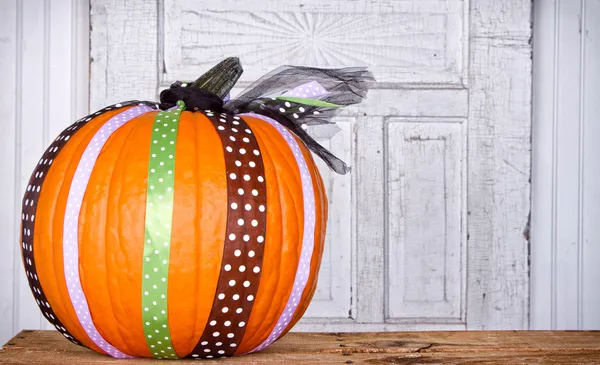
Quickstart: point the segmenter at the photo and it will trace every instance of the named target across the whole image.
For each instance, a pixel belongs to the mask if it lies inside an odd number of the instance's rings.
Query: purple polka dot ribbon
[[[279,123],[263,115],[251,113],[241,115],[245,115],[261,119],[274,126],[283,137],[291,148],[300,171],[302,184],[304,211],[304,221],[302,245],[300,258],[291,294],[282,314],[278,320],[276,325],[266,340],[256,348],[250,351],[250,353],[262,350],[277,340],[288,325],[296,311],[302,295],[307,283],[310,272],[310,265],[314,247],[314,237],[316,220],[314,191],[311,176],[309,172],[307,163],[297,142],[289,131]]]
[[[28,281],[35,300],[45,318],[66,338],[73,343],[83,346],[66,328],[55,313],[44,292],[37,274],[36,262],[34,256],[35,243],[34,238],[35,224],[34,220],[37,210],[37,206],[41,193],[41,189],[53,162],[73,135],[94,118],[104,113],[127,106],[140,103],[155,106],[154,104],[132,100],[108,106],[78,120],[63,131],[51,144],[35,167],[23,198],[21,223],[22,229],[21,241],[23,260]]]
[[[286,92],[281,95],[283,96],[304,98],[316,98],[327,94],[328,92],[316,81],[312,81],[298,86],[293,89]]]
[[[86,148],[78,165],[69,191],[64,223],[63,240],[64,271],[68,292],[80,323],[83,328],[92,341],[105,352],[116,358],[130,358],[130,356],[123,353],[106,341],[99,333],[92,320],[89,308],[81,283],[79,272],[78,221],[83,199],[92,170],[101,150],[108,139],[117,129],[133,119],[153,109],[143,104],[132,108],[113,117],[98,130]]]

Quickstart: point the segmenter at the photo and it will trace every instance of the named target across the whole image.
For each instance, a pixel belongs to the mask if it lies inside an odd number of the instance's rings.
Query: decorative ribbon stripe
[[[305,105],[326,108],[341,108],[342,105],[335,104],[323,101],[317,99],[307,98],[293,97],[281,96],[276,98],[276,100],[281,100],[296,103],[301,105]]]
[[[94,325],[80,280],[79,269],[78,222],[83,199],[93,168],[102,148],[110,136],[119,128],[131,120],[152,110],[149,106],[137,106],[113,117],[96,132],[83,154],[77,166],[68,194],[63,231],[63,245],[64,271],[68,292],[80,323],[83,328],[94,343],[104,351],[114,357],[121,358],[131,357],[123,353],[107,342],[100,334]]]
[[[57,317],[46,297],[40,285],[34,258],[34,248],[35,244],[33,239],[35,226],[34,221],[41,188],[44,182],[48,172],[54,160],[59,153],[72,136],[92,119],[106,112],[123,107],[138,103],[138,101],[129,101],[112,105],[80,119],[62,132],[53,142],[45,152],[33,171],[22,202],[22,215],[21,219],[22,235],[21,249],[28,282],[38,306],[45,317],[60,333],[73,343],[83,346],[79,341],[72,336]]]
[[[258,287],[260,281],[266,233],[266,186],[264,168],[259,146],[249,126],[239,117],[228,114],[218,116],[207,110],[205,115],[211,120],[218,132],[225,150],[225,170],[227,181],[228,208],[225,239],[222,264],[215,297],[207,325],[197,345],[189,356],[193,358],[204,358],[225,357],[233,355],[244,334]]]
[[[185,108],[183,101],[178,101],[177,108],[158,113],[155,118],[151,140],[147,189],[145,235],[142,288],[142,318],[144,322],[144,330],[147,344],[155,357],[176,359],[177,355],[172,345],[168,320],[167,296],[168,292],[168,275],[173,207],[173,198],[175,158],[177,136],[180,114]]]
[[[292,150],[300,171],[302,184],[304,209],[304,219],[303,236],[301,252],[299,263],[294,282],[292,292],[281,316],[268,338],[260,345],[250,352],[260,351],[274,342],[281,334],[289,324],[292,318],[295,313],[308,280],[310,272],[310,265],[314,247],[314,238],[316,217],[315,216],[315,201],[312,180],[306,161],[297,142],[289,131],[279,123],[265,116],[253,113],[244,114],[245,115],[262,119],[270,124],[278,130],[289,145]]]

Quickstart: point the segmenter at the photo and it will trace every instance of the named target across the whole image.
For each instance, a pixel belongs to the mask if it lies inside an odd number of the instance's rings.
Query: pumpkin
[[[70,341],[113,357],[214,358],[245,354],[263,349],[288,332],[306,311],[316,287],[323,246],[327,215],[327,201],[323,183],[310,150],[337,162],[313,142],[295,122],[302,110],[315,116],[343,105],[295,93],[265,98],[264,81],[257,97],[252,91],[244,104],[238,99],[227,101],[227,94],[242,73],[238,58],[228,58],[193,83],[178,82],[161,94],[161,103],[130,101],[112,105],[81,119],[64,130],[44,153],[33,173],[23,199],[21,247],[28,283],[43,315]],[[369,73],[362,78],[336,82],[344,85],[363,84]]]

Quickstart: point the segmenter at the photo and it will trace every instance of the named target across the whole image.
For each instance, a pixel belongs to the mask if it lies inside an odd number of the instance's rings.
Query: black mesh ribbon
[[[334,69],[325,69],[297,66],[282,66],[262,77],[245,89],[235,98],[224,103],[218,96],[181,82],[174,83],[171,88],[161,93],[161,107],[172,107],[177,100],[183,100],[191,110],[205,110],[224,111],[237,114],[244,113],[254,113],[264,115],[282,124],[302,140],[309,149],[322,159],[336,173],[345,174],[351,170],[346,164],[322,146],[304,130],[309,126],[335,124],[330,120],[341,111],[342,107],[359,103],[366,97],[369,82],[374,81],[372,73],[365,68],[361,67]]]

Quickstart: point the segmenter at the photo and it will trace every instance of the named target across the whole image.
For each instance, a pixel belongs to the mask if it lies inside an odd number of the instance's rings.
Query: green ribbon
[[[285,96],[279,96],[275,99],[292,102],[299,104],[311,106],[331,108],[339,108],[344,106],[335,104],[324,101],[318,99],[308,98],[297,97]]]
[[[160,112],[156,115],[153,126],[150,151],[147,188],[144,251],[144,259],[142,273],[142,316],[146,341],[151,352],[156,358],[174,359],[178,357],[172,345],[168,320],[168,276],[172,219],[175,157],[178,127],[181,112],[185,109],[184,101],[178,101],[175,109]]]

